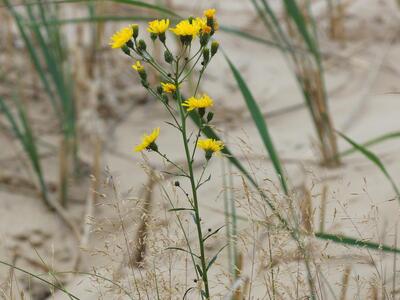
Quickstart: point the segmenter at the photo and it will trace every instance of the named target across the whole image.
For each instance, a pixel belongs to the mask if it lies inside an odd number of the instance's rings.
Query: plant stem
[[[197,195],[197,190],[195,181],[194,176],[191,155],[189,149],[186,130],[186,117],[184,111],[182,107],[182,98],[180,93],[179,88],[177,88],[176,94],[177,94],[178,103],[180,114],[182,131],[181,131],[189,173],[190,182],[192,191],[193,201],[193,205],[195,216],[195,220],[197,231],[200,253],[201,269],[202,271],[200,275],[202,277],[204,284],[204,296],[206,299],[210,299],[209,287],[208,282],[207,269],[205,253],[203,236],[202,232],[200,214]],[[178,87],[178,79],[177,77],[176,82],[176,86]]]

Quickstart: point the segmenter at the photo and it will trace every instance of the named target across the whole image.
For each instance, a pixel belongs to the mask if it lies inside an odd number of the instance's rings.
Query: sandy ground
[[[318,224],[318,214],[323,186],[328,187],[328,200],[324,227],[327,232],[338,233],[393,245],[400,208],[391,186],[376,166],[357,153],[345,158],[340,168],[331,170],[319,167],[314,133],[308,113],[303,105],[288,113],[279,110],[303,103],[293,76],[279,51],[220,32],[217,37],[223,48],[241,71],[266,115],[271,134],[282,159],[293,187],[306,186],[311,191],[315,213],[314,223]],[[398,37],[399,11],[392,1],[348,1],[345,20],[346,40],[334,42],[327,37],[324,11],[315,5],[321,24],[320,45],[325,54],[326,79],[331,111],[336,128],[359,142],[399,129],[400,98],[397,94],[400,69],[396,63],[400,57]],[[74,200],[69,211],[74,222],[92,224],[90,238],[81,255],[81,270],[92,270],[91,265],[104,274],[122,280],[127,286],[132,279],[123,257],[125,246],[118,214],[119,206],[130,239],[134,240],[137,221],[142,216],[137,204],[142,202],[143,187],[148,181],[141,155],[132,154],[132,147],[143,132],[157,126],[162,127],[158,145],[173,159],[183,159],[182,153],[176,146],[179,141],[177,134],[163,122],[169,118],[160,105],[151,100],[142,105],[136,104],[105,140],[107,147],[103,154],[103,175],[112,174],[118,191],[119,204],[109,184],[101,180],[100,192],[104,193],[84,223],[87,210],[88,178],[74,190]],[[79,243],[56,215],[47,211],[31,189],[13,188],[3,184],[0,191],[0,258],[39,273],[47,273],[45,264],[58,271],[71,270],[75,264]],[[268,180],[278,183],[258,135],[222,55],[219,55],[209,69],[202,88],[215,99],[215,123],[228,140],[227,144],[238,154],[247,153],[259,181]],[[383,277],[391,284],[393,256],[343,247],[312,239],[314,258],[336,295],[340,295],[343,270],[350,266],[350,285],[347,299],[366,299],[373,282],[381,282]],[[154,247],[149,251],[155,255],[157,266],[162,274],[173,264],[173,286],[184,277],[184,262],[170,255],[154,241],[163,236],[174,236],[176,225],[165,198],[160,197],[159,187],[154,187],[151,227],[158,232],[148,239]],[[213,181],[201,190],[202,210],[205,217],[204,228],[217,228],[223,224],[222,176],[221,161],[214,158],[209,172],[213,173]],[[221,24],[250,28],[256,32],[263,32],[248,1],[226,0],[214,3],[218,8]],[[84,275],[73,277],[66,275],[67,289],[82,299],[128,299],[102,283],[86,279]],[[392,140],[371,148],[379,156],[397,183],[400,176],[400,141]],[[17,147],[2,134],[1,140],[0,175],[21,174],[22,165],[9,160]],[[145,96],[127,63],[126,70],[121,71],[127,78],[124,83],[133,85],[128,89],[136,103]],[[282,299],[293,299],[285,290],[286,286],[291,286],[289,273],[295,263],[280,264]],[[20,276],[19,289],[32,290],[36,295],[35,299],[45,299],[43,286],[29,282],[26,277]],[[254,280],[253,299],[267,299],[262,284],[262,266],[255,266],[259,276]],[[250,277],[252,256],[243,237],[239,243],[244,255],[244,274]],[[240,213],[246,214],[240,177],[235,173],[235,189]],[[46,159],[47,179],[51,182],[57,175],[57,157]],[[175,2],[179,8],[191,13],[207,7],[206,1],[192,6]],[[210,242],[210,253],[223,245],[224,234]],[[150,152],[147,157],[152,165],[161,168],[164,164]],[[0,283],[10,277],[10,268],[0,267]],[[83,147],[83,156],[90,162],[93,148],[88,144]],[[246,222],[240,222],[241,233],[245,236],[252,227]],[[224,267],[226,255],[224,251],[215,268],[219,271]],[[56,146],[57,138],[50,135],[43,138]],[[51,299],[69,299],[58,292]],[[340,150],[349,148],[343,140],[339,140]],[[275,237],[275,244],[284,243],[285,238]],[[163,183],[170,192],[171,179]],[[335,299],[327,290],[324,299]],[[377,268],[371,266],[371,259],[377,263]],[[15,294],[18,289],[14,281]],[[107,124],[101,123],[102,130]]]

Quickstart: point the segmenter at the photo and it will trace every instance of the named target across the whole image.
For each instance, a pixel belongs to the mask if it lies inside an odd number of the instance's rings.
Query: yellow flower
[[[207,20],[206,19],[197,17],[197,18],[194,19],[193,22],[197,27],[199,31],[200,33],[200,31],[204,31],[208,26],[207,24]]]
[[[212,139],[201,139],[197,142],[197,146],[202,149],[207,153],[209,154],[209,159],[213,153],[217,153],[221,151],[224,147],[224,146],[223,142],[218,140]]]
[[[165,33],[165,31],[169,28],[170,22],[170,20],[168,19],[163,19],[161,20],[156,20],[149,22],[149,25],[147,29],[150,33],[158,34]]]
[[[202,32],[206,34],[210,34],[212,30],[213,29],[209,26],[205,26],[205,28],[203,28]]]
[[[216,9],[208,9],[203,12],[204,16],[211,19],[212,17],[213,19],[216,13]]]
[[[111,48],[115,49],[116,48],[120,48],[122,47],[132,38],[133,34],[133,30],[132,25],[129,26],[124,28],[116,32],[111,38],[110,44]]]
[[[184,101],[185,102],[181,105],[187,107],[187,111],[191,111],[197,108],[204,108],[209,107],[213,105],[213,100],[206,94],[202,95],[204,96],[198,98],[194,97],[190,97],[190,98]]]
[[[169,29],[174,33],[179,36],[189,36],[194,37],[198,35],[200,30],[200,28],[197,20],[192,20],[192,23],[189,22],[189,20],[182,20],[173,28]]]
[[[160,128],[155,128],[152,133],[148,135],[146,134],[143,135],[142,139],[141,144],[137,145],[134,150],[137,152],[143,151],[144,149],[151,150],[157,151],[157,146],[155,143],[155,142],[158,137],[160,132]]]
[[[136,61],[136,63],[132,65],[132,68],[137,71],[140,72],[141,72],[145,69],[144,68],[140,61]]]
[[[165,83],[161,82],[161,84],[162,88],[165,93],[174,93],[176,91],[176,87],[175,84],[169,83]]]

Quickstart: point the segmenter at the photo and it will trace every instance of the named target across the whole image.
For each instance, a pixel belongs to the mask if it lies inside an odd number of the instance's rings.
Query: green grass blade
[[[373,153],[367,149],[363,146],[357,143],[342,133],[338,132],[338,134],[355,148],[355,149],[361,153],[379,168],[387,179],[388,179],[392,186],[396,194],[398,200],[400,201],[400,191],[394,181],[381,161],[378,156]]]
[[[360,145],[365,148],[373,145],[378,144],[387,140],[398,138],[400,138],[400,131],[394,131],[396,132],[391,132],[377,137],[366,142],[362,144]],[[342,157],[346,156],[358,151],[357,148],[353,147],[351,148],[346,150],[340,153],[339,155]]]
[[[228,63],[240,90],[242,94],[248,109],[259,132],[260,136],[269,155],[273,164],[276,173],[280,181],[282,188],[287,196],[289,192],[285,176],[277,151],[276,151],[266,123],[264,119],[263,115],[259,107],[247,85],[240,73],[237,69],[224,53],[225,58]]]
[[[93,15],[95,16],[81,17],[77,18],[61,19],[46,20],[45,23],[41,21],[36,21],[32,23],[28,22],[24,24],[29,27],[34,26],[45,26],[43,25],[52,26],[56,26],[72,24],[86,23],[109,22],[120,22],[124,21],[128,22],[149,21],[155,17],[149,16],[136,15],[130,16],[125,16],[105,15],[99,16]]]
[[[132,5],[134,6],[146,8],[168,14],[169,15],[178,17],[179,15],[165,7],[161,5],[156,5],[147,3],[143,1],[129,0],[110,0],[113,2],[122,3]]]
[[[295,0],[283,0],[287,14],[289,15],[294,22],[298,30],[309,49],[314,55],[314,56],[319,57],[319,54],[317,49],[316,48],[314,39],[313,39],[308,30],[306,21]]]
[[[377,243],[362,240],[345,236],[341,235],[325,233],[318,232],[314,234],[319,239],[332,241],[339,244],[356,247],[360,247],[372,250],[377,250],[385,252],[400,253],[400,249],[393,247]]]
[[[7,119],[11,125],[14,132],[14,133],[23,146],[25,147],[25,138],[22,133],[15,118],[11,112],[11,111],[3,98],[0,95],[0,111],[3,112]]]
[[[80,300],[80,298],[67,291],[61,287],[34,274],[30,272],[16,266],[8,263],[4,261],[0,261],[0,264],[2,264],[9,267],[28,275],[29,276],[46,284],[56,289],[61,291],[70,297],[76,300]]]
[[[49,201],[48,197],[48,193],[44,178],[36,145],[36,141],[33,134],[32,130],[27,119],[26,114],[22,107],[18,101],[14,101],[17,107],[19,119],[21,125],[19,127],[16,117],[12,113],[10,109],[1,96],[0,99],[0,112],[3,112],[7,119],[11,125],[13,131],[17,138],[20,142],[25,152],[28,157],[34,171],[37,177],[42,195],[42,198],[46,206],[51,207]]]
[[[106,2],[113,2],[131,5],[138,7],[146,8],[149,9],[163,13],[178,17],[178,15],[174,12],[162,5],[156,5],[148,3],[144,1],[132,0],[109,0]],[[53,4],[59,4],[80,3],[87,3],[88,0],[55,0],[50,2]],[[28,2],[23,6],[32,6],[37,5],[41,3],[40,1],[31,1],[33,2]],[[92,2],[105,2],[102,0],[95,0]]]
[[[36,69],[45,89],[49,96],[52,105],[54,110],[55,110],[59,116],[60,114],[59,108],[55,100],[54,94],[52,90],[49,82],[46,76],[45,71],[40,62],[39,56],[30,38],[25,30],[23,26],[24,21],[20,15],[15,11],[14,7],[10,4],[9,0],[3,0],[6,6],[10,12],[14,19],[16,24],[24,43],[28,50],[28,53],[35,68]]]

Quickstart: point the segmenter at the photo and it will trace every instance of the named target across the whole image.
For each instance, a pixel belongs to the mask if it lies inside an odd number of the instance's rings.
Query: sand
[[[68,212],[72,220],[90,231],[88,241],[80,251],[78,241],[57,215],[48,211],[32,189],[6,184],[1,184],[0,237],[0,258],[36,273],[46,273],[46,266],[57,271],[66,271],[74,268],[79,250],[82,270],[89,271],[98,270],[110,278],[117,278],[128,286],[132,279],[124,260],[125,246],[116,201],[120,207],[129,239],[134,241],[142,203],[143,187],[148,181],[141,155],[132,153],[132,147],[145,130],[159,126],[162,132],[158,145],[172,159],[183,160],[183,152],[179,150],[179,135],[165,123],[169,116],[153,99],[140,103],[145,96],[123,55],[108,50],[100,59],[120,60],[117,70],[110,71],[118,76],[129,96],[113,109],[124,118],[107,132],[114,120],[82,118],[87,134],[93,134],[93,128],[101,132],[105,145],[102,157],[101,174],[97,203],[88,214],[89,170],[80,183],[72,182],[74,199]],[[327,187],[327,207],[324,225],[325,231],[393,245],[400,208],[390,184],[376,166],[359,154],[354,154],[343,159],[341,168],[327,169],[319,166],[315,135],[309,115],[290,69],[279,51],[220,32],[217,37],[226,53],[242,73],[266,116],[270,131],[293,188],[307,187],[312,194],[312,205],[315,210],[314,224],[317,229],[322,188]],[[390,1],[347,1],[344,41],[332,41],[327,35],[327,25],[324,9],[314,6],[320,22],[320,44],[325,56],[327,90],[332,118],[336,128],[360,143],[382,134],[398,130],[399,124],[400,99],[397,94],[399,69],[396,63],[399,57],[398,28],[398,8]],[[229,137],[227,143],[239,156],[244,153],[252,164],[260,182],[264,181],[270,192],[277,195],[278,182],[261,141],[223,56],[219,54],[208,71],[201,89],[208,92],[215,100],[215,124],[223,136]],[[370,286],[385,279],[390,288],[393,271],[393,255],[382,255],[378,252],[343,247],[310,237],[313,259],[321,267],[321,272],[336,294],[340,294],[344,268],[350,267],[350,284],[346,299],[365,299],[371,292]],[[177,228],[174,214],[166,211],[169,207],[156,184],[152,201],[150,242],[161,277],[173,265],[173,286],[185,285],[184,262],[180,256],[172,257],[165,249],[162,236],[174,237]],[[223,208],[221,159],[212,159],[210,171],[213,180],[200,191],[201,209],[205,215],[204,228],[217,228],[224,224]],[[256,33],[263,34],[263,27],[256,19],[249,1],[226,0],[216,3],[221,24],[249,28]],[[102,281],[97,282],[84,275],[63,275],[67,289],[81,299],[129,299]],[[15,141],[1,134],[1,176],[17,175],[22,178],[29,178],[19,162],[9,159],[17,153],[24,155]],[[371,148],[381,159],[397,183],[399,177],[400,141],[392,140]],[[251,265],[252,255],[245,238],[254,229],[249,222],[241,221],[239,245],[243,252],[244,269],[243,276],[251,277]],[[281,299],[290,299],[291,280],[296,276],[290,273],[297,263],[286,263],[284,258],[279,266]],[[261,275],[269,271],[256,262],[252,299],[267,299]],[[32,282],[30,287],[26,276],[18,274],[19,286],[14,285],[14,294],[19,289],[36,293],[35,299],[47,299],[39,293],[47,293],[42,284]],[[244,192],[239,174],[234,170],[235,193],[240,213],[246,215]],[[180,11],[193,14],[208,6],[204,0],[188,5],[183,1],[172,1]],[[50,182],[57,182],[57,157],[50,157],[44,161],[47,177]],[[30,114],[37,122],[38,129],[45,124],[40,113],[47,105],[38,99]],[[226,265],[226,252],[223,250],[216,266],[214,283],[221,281],[227,284],[220,272]],[[94,147],[85,140],[81,149],[83,160],[90,165]],[[224,232],[210,242],[209,251],[213,253],[224,244]],[[159,170],[165,166],[154,154],[149,152],[146,156],[151,165]],[[59,138],[53,133],[40,136],[55,147]],[[106,181],[111,173],[118,190],[118,199]],[[0,267],[0,283],[9,278],[10,268]],[[281,243],[286,245],[287,237],[274,237],[278,258]],[[118,93],[105,90],[109,104]],[[48,299],[69,299],[60,291]],[[224,285],[219,285],[214,292],[222,299]],[[172,193],[171,178],[161,183]],[[257,228],[257,235],[263,242],[265,233],[262,228]],[[350,146],[339,138],[340,149],[346,150]],[[96,82],[107,80],[104,75],[97,74]],[[323,299],[335,299],[327,290]],[[297,108],[287,112],[281,110],[292,106]],[[148,268],[152,269],[153,259],[147,261]],[[1,287],[10,295],[5,282]],[[112,32],[116,24],[107,28],[107,32]],[[114,64],[107,62],[107,68],[112,68]],[[370,262],[376,261],[376,269]],[[188,273],[193,275],[189,264]],[[286,250],[293,249],[289,243]],[[198,299],[192,294],[190,299]],[[175,295],[171,299],[181,299]]]

